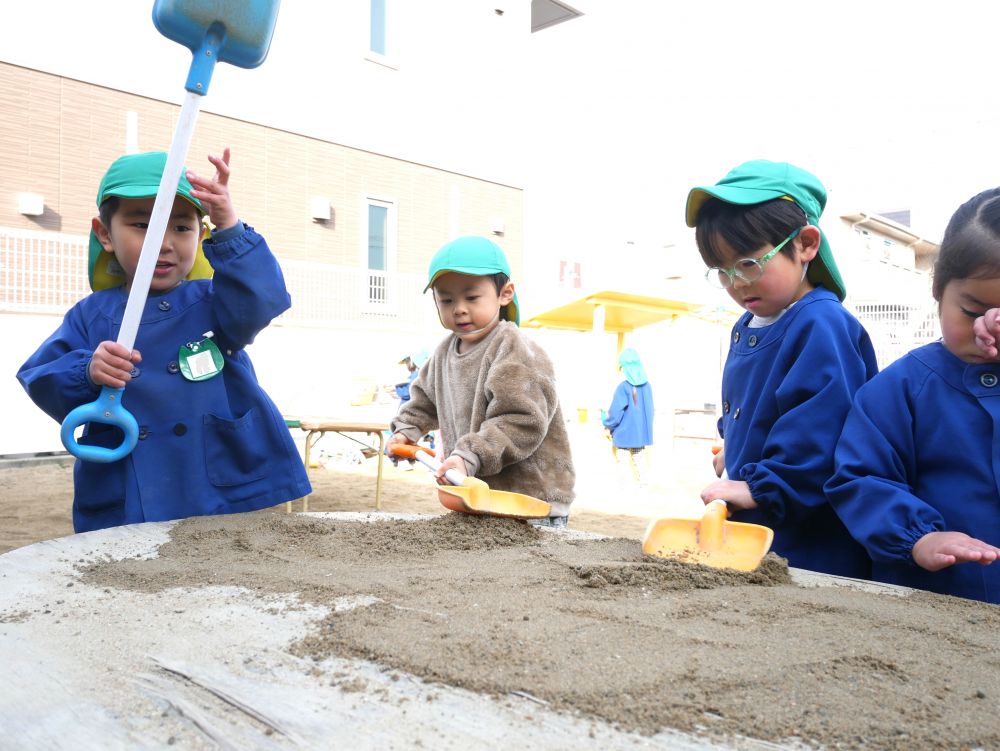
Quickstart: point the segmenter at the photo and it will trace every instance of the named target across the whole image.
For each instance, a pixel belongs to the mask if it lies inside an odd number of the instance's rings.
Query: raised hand
[[[215,176],[210,180],[188,170],[187,177],[193,188],[192,195],[201,201],[207,210],[210,221],[217,230],[227,229],[235,225],[239,219],[233,206],[228,186],[231,171],[229,166],[230,156],[230,150],[227,146],[224,150],[222,157],[209,154],[208,159],[216,168]]]

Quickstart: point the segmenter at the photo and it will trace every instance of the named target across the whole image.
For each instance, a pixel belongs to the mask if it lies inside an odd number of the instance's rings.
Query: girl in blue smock
[[[702,500],[725,499],[734,520],[765,525],[774,529],[773,549],[795,567],[859,578],[870,576],[870,561],[864,548],[852,538],[827,501],[822,488],[833,472],[833,451],[856,390],[877,372],[875,353],[867,332],[842,304],[846,290],[825,237],[817,225],[826,200],[825,188],[813,175],[789,164],[752,160],[734,169],[716,185],[692,189],[687,200],[687,223],[693,227],[710,283],[725,290],[746,312],[732,328],[722,384],[722,415],[717,426],[725,444],[715,459],[716,475],[728,474],[702,490]]]
[[[942,340],[916,349],[897,361],[859,390],[836,450],[836,471],[826,487],[831,502],[855,538],[865,546],[873,560],[873,578],[881,581],[1000,604],[1000,565],[992,565],[1000,552],[1000,364],[996,345],[1000,338],[1000,191],[999,187],[976,196],[958,209],[946,229],[933,274],[933,295],[939,306]]]
[[[653,421],[654,411],[652,390],[636,349],[626,347],[619,356],[619,364],[625,378],[616,388],[610,408],[601,422],[610,432],[615,449],[625,449],[634,454],[653,443]]]

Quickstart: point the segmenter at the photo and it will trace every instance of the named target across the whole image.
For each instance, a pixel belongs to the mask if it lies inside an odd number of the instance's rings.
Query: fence
[[[88,237],[84,236],[4,228],[0,228],[0,311],[62,314],[76,302],[90,292],[87,276]]]
[[[281,264],[294,306],[279,318],[276,324],[322,328],[353,328],[394,331],[404,335],[421,331],[438,331],[433,305],[422,291],[426,281],[422,274],[384,273],[367,269],[285,259]],[[90,291],[87,279],[88,238],[84,236],[0,228],[0,311],[61,315]],[[894,291],[894,297],[921,301],[915,304],[870,302],[876,296],[871,292],[851,307],[873,338],[880,367],[884,367],[909,350],[939,338],[936,306],[926,291],[926,274],[915,272],[888,277],[884,268],[870,269],[866,281]]]
[[[311,262],[283,260],[281,265],[294,306],[277,320],[277,324],[326,328],[353,326],[375,329],[391,329],[403,333],[419,331],[423,327],[436,327],[432,303],[421,293],[426,282],[424,275],[382,272]],[[87,278],[88,236],[0,228],[0,312],[62,314],[90,291]]]
[[[912,349],[934,341],[941,337],[936,303],[932,299],[929,304],[910,306],[898,304],[870,303],[858,304],[852,307],[856,315],[865,327],[872,339],[876,352],[879,368],[882,369]]]

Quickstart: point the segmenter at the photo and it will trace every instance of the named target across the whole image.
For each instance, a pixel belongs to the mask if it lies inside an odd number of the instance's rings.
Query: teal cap
[[[686,224],[695,228],[700,209],[708,199],[714,197],[724,202],[739,205],[754,205],[777,199],[791,200],[803,210],[810,224],[818,227],[818,222],[827,201],[827,193],[820,180],[807,171],[787,163],[762,160],[753,160],[740,165],[732,170],[714,186],[694,187],[689,193],[686,206]],[[846,295],[846,288],[824,233],[820,229],[820,247],[815,258],[810,262],[806,277],[815,284],[821,284],[843,300]]]
[[[627,381],[634,386],[642,385],[648,382],[646,373],[636,350],[632,348],[624,348],[619,356],[619,364]]]
[[[428,282],[423,292],[431,288],[436,280],[445,273],[451,272],[475,276],[488,276],[498,273],[504,273],[509,279],[511,275],[509,264],[501,247],[487,238],[476,236],[467,236],[458,238],[448,243],[438,250],[430,262]],[[519,307],[516,291],[512,301],[501,310],[501,318],[519,325]]]
[[[96,202],[99,208],[109,197],[132,198],[156,197],[168,154],[164,152],[148,152],[122,156],[113,162],[104,175],[100,183]],[[121,285],[126,280],[112,254],[106,253],[95,233],[91,229],[89,245],[88,274],[91,288],[95,291]],[[205,213],[203,205],[192,194],[193,187],[182,171],[176,194],[194,205],[201,216]],[[206,278],[212,276],[212,270],[199,245],[198,252],[193,269],[187,278]]]

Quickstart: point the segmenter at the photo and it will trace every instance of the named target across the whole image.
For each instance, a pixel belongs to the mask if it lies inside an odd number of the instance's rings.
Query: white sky
[[[470,174],[525,186],[529,249],[536,258],[613,259],[627,240],[648,247],[691,246],[691,234],[681,220],[685,195],[692,185],[714,182],[734,165],[752,157],[791,161],[818,174],[842,210],[914,209],[914,230],[936,240],[953,209],[973,193],[1000,183],[997,36],[1000,8],[989,0],[930,3],[897,0],[664,2],[660,0],[576,0],[585,16],[529,36],[517,60],[508,61],[511,76],[530,70],[520,87],[522,107],[506,91],[457,87],[452,101],[437,101],[425,116],[392,125],[407,142],[402,148],[438,167],[446,148],[464,135],[470,140],[461,155]],[[97,70],[104,84],[179,102],[190,53],[156,33],[149,18],[150,0],[37,0],[6,4],[0,16],[0,59],[93,81],[86,72]],[[340,85],[335,58],[321,64],[310,57],[324,53],[324,29],[337,29],[345,4],[306,0],[284,0],[269,58],[256,72],[219,65],[205,109],[220,111],[252,101],[287,118],[321,121],[335,133],[338,117],[316,87]],[[466,96],[482,103],[496,96],[495,118],[488,122],[463,120]],[[494,0],[516,21],[525,23],[528,0]],[[454,70],[461,71],[461,45],[474,43],[455,30]],[[356,146],[366,131],[357,129],[328,139]],[[427,23],[440,25],[433,0],[425,0]],[[153,58],[155,67],[135,62]]]
[[[686,193],[692,185],[712,183],[744,159],[763,158],[793,162],[816,173],[844,208],[874,211],[913,207],[915,229],[936,240],[956,205],[980,190],[1000,183],[1000,118],[996,82],[1000,67],[997,58],[1000,6],[991,2],[846,2],[717,2],[683,3],[636,2],[594,3],[589,15],[546,31],[566,46],[554,78],[562,88],[558,110],[567,126],[577,123],[571,143],[557,156],[568,173],[573,162],[581,169],[601,173],[609,192],[577,195],[582,214],[591,217],[610,192],[617,215],[666,215],[673,221],[662,226],[638,218],[625,224],[655,240],[675,241],[683,232],[682,212]],[[552,154],[542,169],[556,168],[556,155]]]

